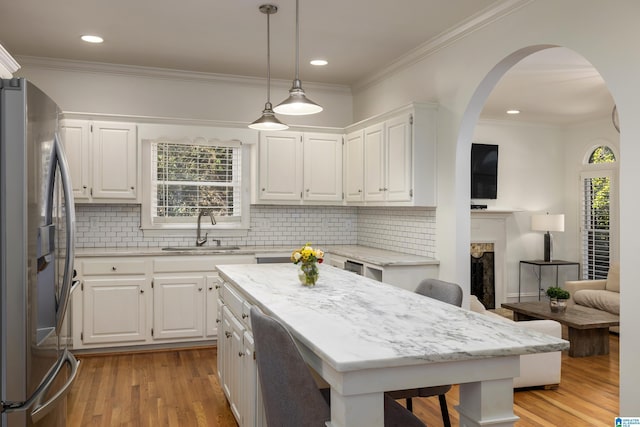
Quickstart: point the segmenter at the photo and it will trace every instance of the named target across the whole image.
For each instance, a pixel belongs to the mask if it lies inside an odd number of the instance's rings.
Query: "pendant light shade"
[[[276,5],[264,4],[259,7],[259,10],[263,13],[267,15],[267,100],[264,109],[260,118],[248,125],[249,128],[259,130],[283,130],[288,129],[288,126],[277,119],[273,110],[270,100],[270,15],[276,13],[278,9]]]
[[[289,97],[274,108],[276,113],[288,115],[305,115],[319,113],[324,109],[321,106],[307,98],[303,89],[299,76],[299,1],[296,0],[296,38],[295,42],[296,46],[295,71],[295,76],[292,87],[289,92]]]

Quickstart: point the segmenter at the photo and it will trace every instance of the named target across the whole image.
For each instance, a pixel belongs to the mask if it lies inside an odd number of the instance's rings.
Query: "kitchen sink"
[[[195,246],[187,246],[185,247],[163,247],[162,250],[165,251],[173,251],[178,252],[182,251],[199,252],[223,252],[236,250],[241,249],[237,246],[201,246],[203,247]]]

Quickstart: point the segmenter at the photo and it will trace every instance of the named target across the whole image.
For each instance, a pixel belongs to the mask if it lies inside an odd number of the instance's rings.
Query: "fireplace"
[[[471,266],[470,270],[471,274],[470,281],[471,294],[476,296],[481,303],[488,309],[494,309],[496,304],[495,285],[495,255],[493,243],[471,243]]]

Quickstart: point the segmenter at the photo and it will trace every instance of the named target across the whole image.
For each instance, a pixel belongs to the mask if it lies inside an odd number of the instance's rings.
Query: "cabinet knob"
[[[384,191],[384,188],[379,188],[378,192],[379,191],[381,192]]]
[[[265,188],[260,189],[263,191],[265,191]]]
[[[358,193],[362,193],[362,189],[358,189]]]
[[[140,294],[144,294],[144,290],[142,288],[140,291]]]
[[[117,268],[114,266],[112,266],[112,271],[117,271]]]
[[[216,319],[216,323],[220,323],[220,319]]]
[[[132,186],[132,187],[129,188],[132,190],[136,189]]]
[[[204,289],[201,287],[197,289],[199,290],[198,291],[200,292]]]
[[[241,317],[243,318],[241,319],[245,319],[249,317],[249,316],[250,315],[243,313]]]
[[[218,285],[215,285],[215,289],[219,289],[220,287],[219,283]]]
[[[307,194],[310,190],[308,187],[306,190]]]
[[[209,287],[208,290],[211,291],[213,290],[213,287]]]
[[[225,337],[227,338],[231,338],[232,334],[228,331],[225,331]]]
[[[243,357],[244,355],[244,353],[243,352],[239,352],[238,355],[239,357]]]
[[[83,189],[87,189],[87,186],[85,185],[82,186]]]

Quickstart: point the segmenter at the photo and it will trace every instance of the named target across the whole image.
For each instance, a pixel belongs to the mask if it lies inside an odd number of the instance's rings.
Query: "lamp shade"
[[[564,214],[557,214],[553,215],[545,214],[543,215],[532,215],[531,220],[531,229],[534,231],[553,231],[564,232]]]

